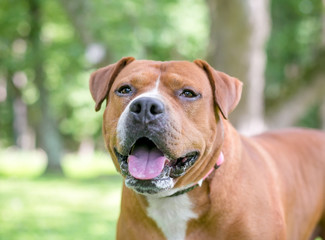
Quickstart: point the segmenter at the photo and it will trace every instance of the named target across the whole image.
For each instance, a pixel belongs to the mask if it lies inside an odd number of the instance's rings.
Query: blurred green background
[[[249,1],[227,0],[167,0],[163,1],[133,0],[118,1],[114,0],[81,1],[45,0],[1,0],[0,5],[0,240],[52,239],[114,239],[116,222],[119,212],[120,191],[122,183],[105,149],[101,132],[101,121],[103,110],[96,114],[94,110],[94,104],[88,89],[88,79],[91,71],[114,62],[125,56],[133,56],[139,59],[170,60],[193,60],[197,58],[207,59],[212,66],[241,79],[245,84],[242,104],[231,119],[237,127],[243,129],[239,122],[251,122],[250,127],[246,125],[243,132],[253,133],[262,130],[292,125],[325,129],[325,3],[320,0],[263,0],[264,8],[254,10]],[[254,57],[246,52],[261,52],[259,60],[254,62]],[[253,82],[255,70],[263,73],[257,82]],[[261,43],[255,42],[264,31]],[[257,108],[253,103],[260,102]],[[246,96],[254,96],[253,100]]]

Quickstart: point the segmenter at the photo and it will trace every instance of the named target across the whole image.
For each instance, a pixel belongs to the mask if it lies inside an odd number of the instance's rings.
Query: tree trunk
[[[14,101],[13,103],[14,115],[14,119],[13,123],[14,127],[15,142],[18,147],[22,149],[34,149],[35,147],[35,138],[33,132],[29,126],[28,123],[27,107],[21,97],[17,97]]]
[[[7,97],[6,101],[8,106],[10,117],[11,126],[10,128],[11,134],[13,138],[13,144],[19,148],[24,149],[35,149],[35,138],[34,133],[29,126],[28,121],[28,111],[27,107],[22,98],[21,86],[19,85],[22,80],[22,75],[17,73],[13,75],[13,70],[9,68],[7,75],[7,85],[6,83],[7,91]]]
[[[265,129],[264,118],[264,85],[265,81],[264,76],[266,62],[265,45],[270,32],[269,0],[259,0],[261,1],[248,0],[244,1],[240,0],[207,0],[209,6],[210,12],[211,30],[208,61],[217,69],[240,79],[244,84],[244,88],[241,100],[238,107],[230,117],[234,125],[244,134],[253,134],[261,131]]]
[[[16,93],[15,88],[12,81],[13,74],[11,69],[8,69],[8,71],[6,74],[6,90],[7,94],[6,99],[6,106],[8,110],[9,120],[7,120],[11,123],[9,128],[10,134],[10,144],[14,144],[17,145],[18,135],[15,130],[14,125],[14,120],[15,118],[14,113],[14,109],[13,104],[15,99]]]
[[[45,86],[45,82],[46,78],[45,76],[43,63],[44,59],[42,52],[42,48],[40,39],[41,27],[41,1],[37,0],[28,0],[31,19],[31,29],[29,38],[32,52],[33,63],[32,61],[35,76],[34,80],[37,87],[39,91],[39,99],[36,105],[35,111],[37,114],[37,118],[36,127],[38,136],[39,144],[45,151],[47,154],[48,160],[48,164],[47,171],[62,172],[60,162],[62,155],[62,148],[60,136],[56,126],[52,115],[51,108],[49,101],[49,93]]]

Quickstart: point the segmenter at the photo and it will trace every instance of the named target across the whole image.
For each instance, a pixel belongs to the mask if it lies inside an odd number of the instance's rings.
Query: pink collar
[[[223,152],[220,152],[220,154],[216,163],[213,168],[210,169],[210,170],[198,183],[199,186],[202,186],[203,181],[214,171],[212,170],[218,169],[224,161],[224,157]]]

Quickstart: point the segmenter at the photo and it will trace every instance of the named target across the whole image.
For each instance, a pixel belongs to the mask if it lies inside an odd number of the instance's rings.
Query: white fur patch
[[[150,91],[144,93],[140,95],[135,98],[130,102],[129,103],[122,113],[118,121],[117,127],[117,131],[118,137],[120,140],[120,144],[123,144],[123,140],[125,139],[126,135],[125,129],[126,121],[129,111],[129,109],[132,103],[136,100],[142,97],[146,97],[155,98],[161,100],[163,103],[162,96],[159,94],[158,89],[160,81],[160,75],[159,75],[156,81],[155,87]]]
[[[159,75],[156,81],[155,87],[153,91],[157,92],[158,94],[159,83],[160,85],[160,79],[161,75]]]
[[[162,231],[167,239],[168,240],[184,240],[186,236],[187,223],[190,219],[197,218],[197,214],[192,211],[193,205],[189,198],[187,194],[183,194],[178,196],[173,197],[161,198],[157,198],[147,197],[149,205],[147,209],[147,213],[149,217],[151,217]]]

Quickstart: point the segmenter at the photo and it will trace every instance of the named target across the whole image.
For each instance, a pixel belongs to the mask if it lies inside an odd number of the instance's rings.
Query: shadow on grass
[[[110,176],[86,180],[82,180],[70,179],[53,175],[46,175],[40,178],[30,179],[0,178],[0,239],[21,240],[36,240],[51,239],[56,240],[87,239],[115,239],[115,231],[116,223],[119,213],[120,196],[122,180],[120,176]]]

